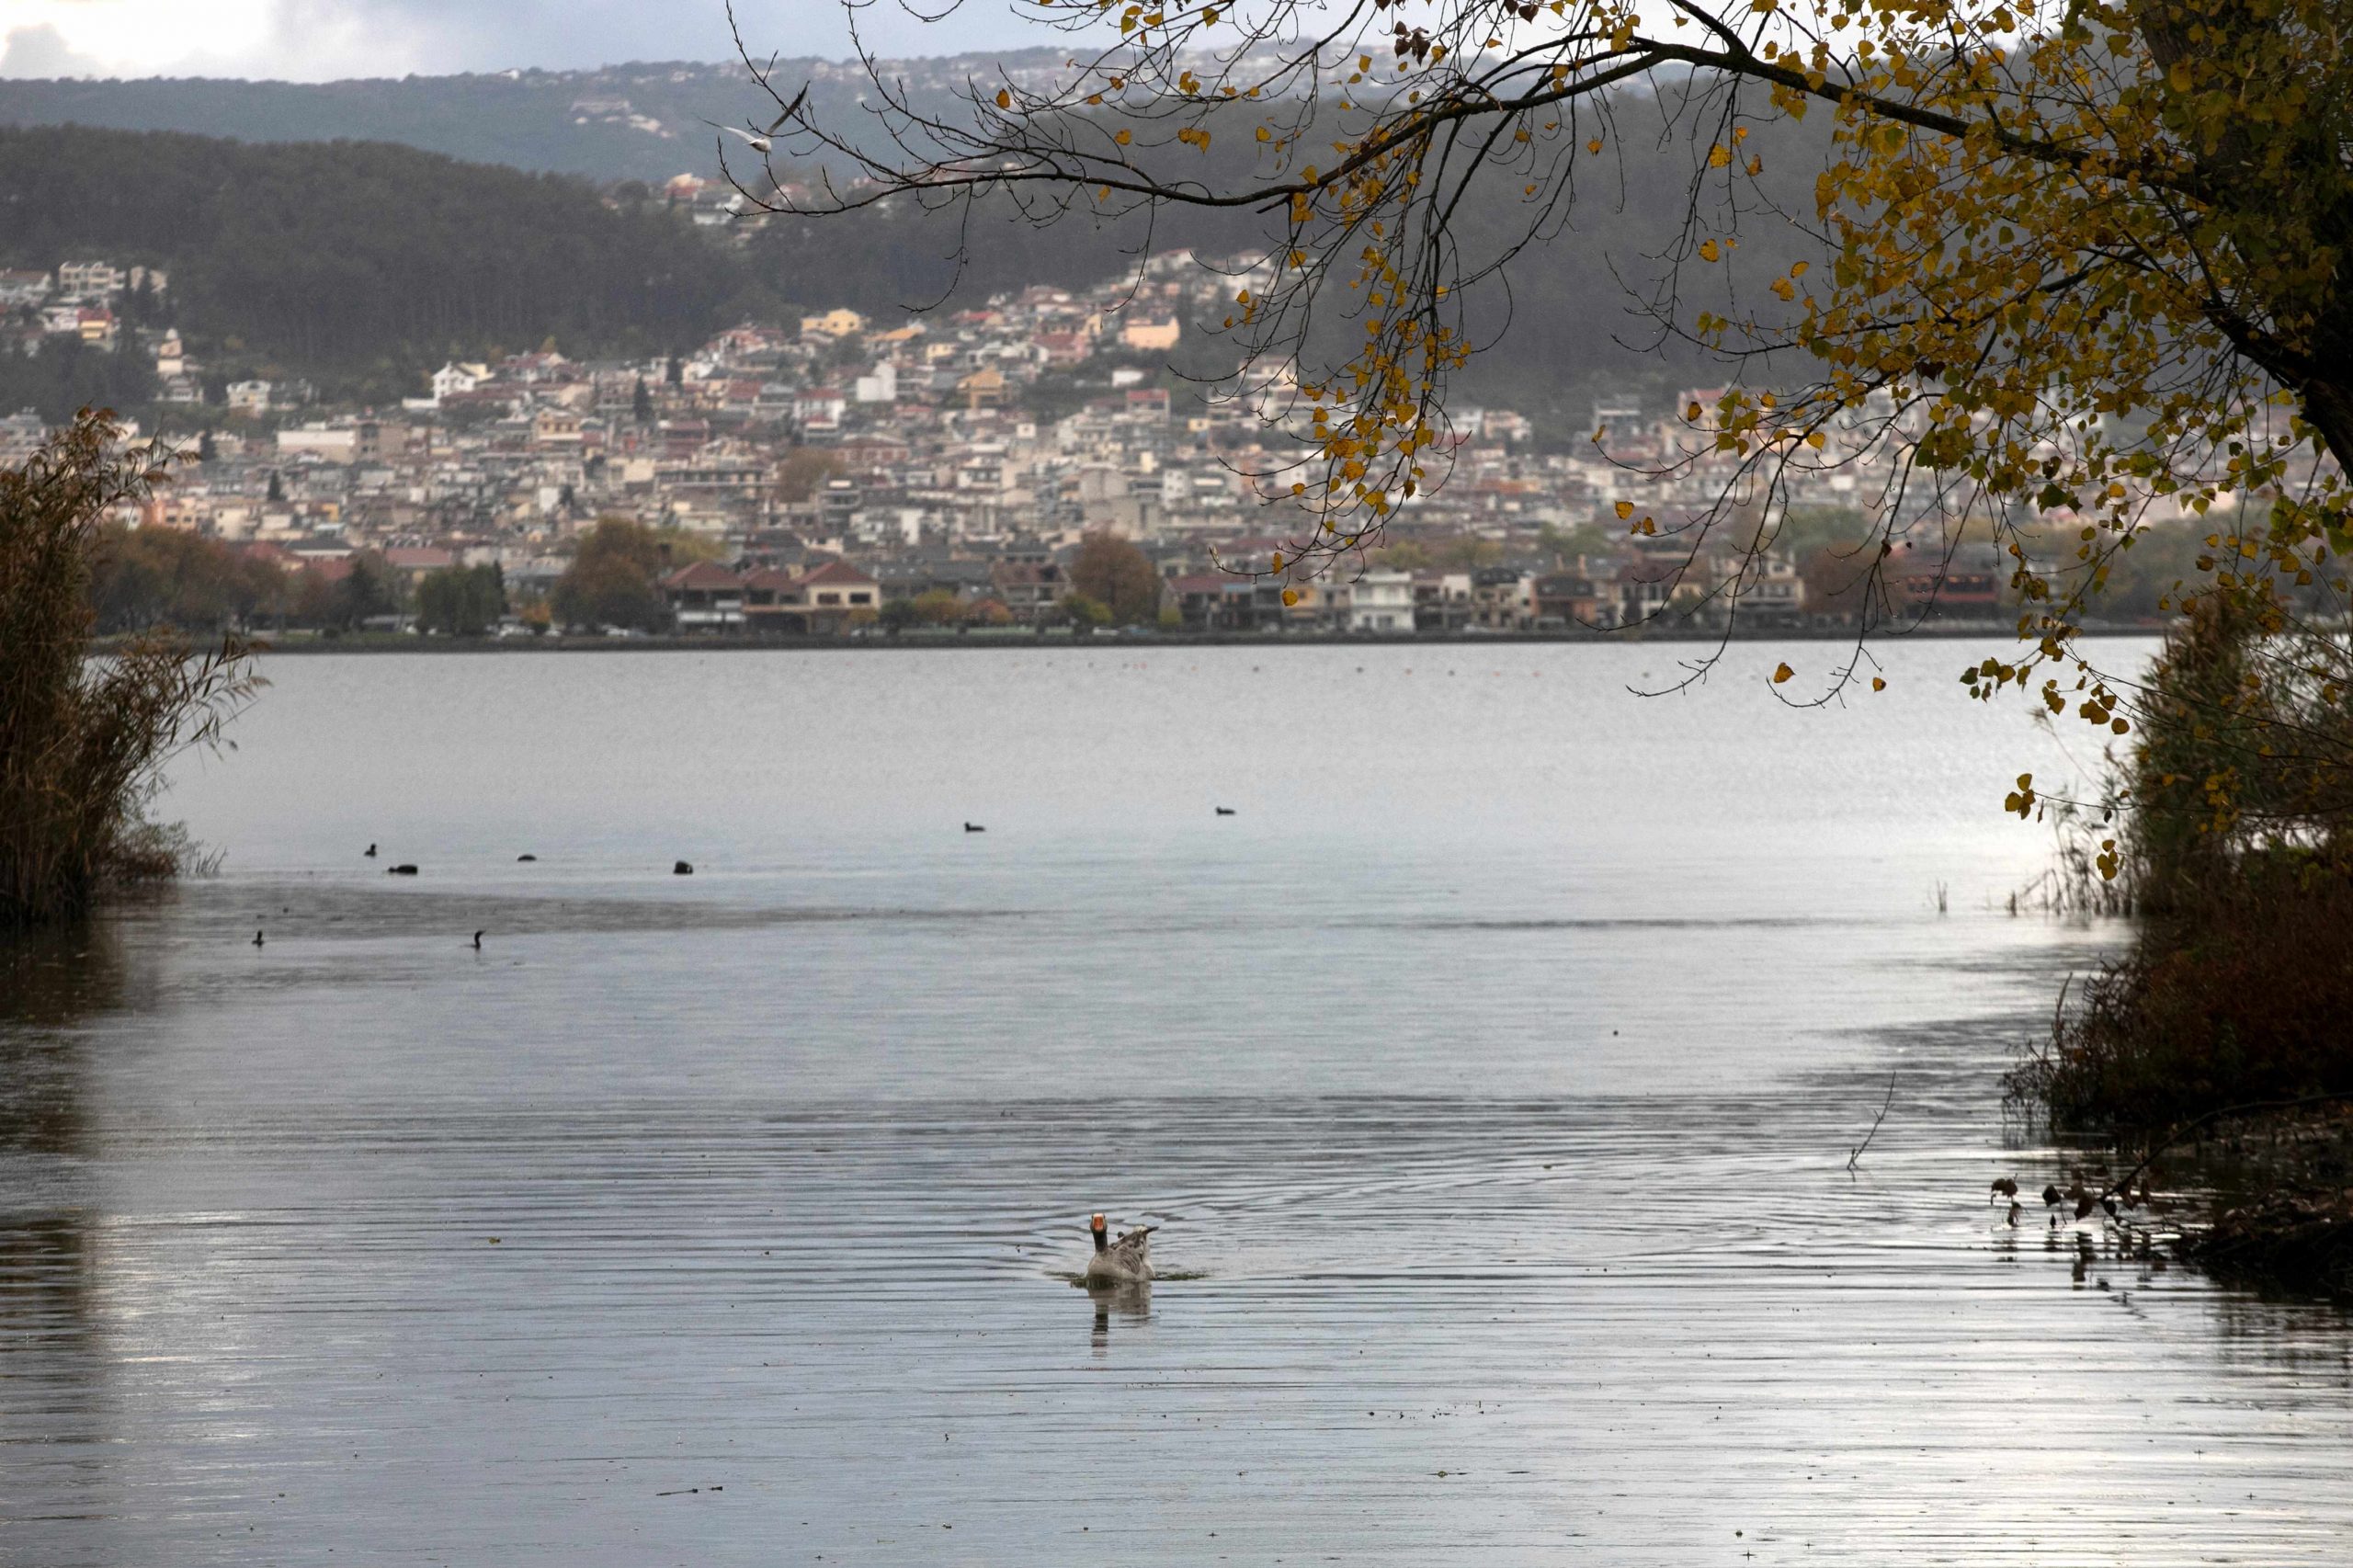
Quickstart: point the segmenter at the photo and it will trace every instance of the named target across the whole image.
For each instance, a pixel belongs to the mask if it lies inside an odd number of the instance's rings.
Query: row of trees
[[[308,565],[290,572],[222,541],[184,530],[101,525],[92,529],[85,592],[97,632],[119,637],[162,626],[197,633],[295,627],[352,631],[377,618],[412,610],[421,631],[442,635],[476,637],[493,630],[514,607],[497,564],[450,567],[424,574],[408,592],[378,551],[359,551],[335,570]],[[718,557],[719,547],[705,536],[606,517],[581,537],[573,562],[553,587],[538,625],[656,631],[669,622],[659,578],[680,566]],[[1081,625],[1153,624],[1161,611],[1161,579],[1148,556],[1126,540],[1097,534],[1086,540],[1074,562],[1067,614]],[[970,604],[940,589],[891,605],[883,619],[891,627],[1009,621],[1011,613],[995,599]]]
[[[183,530],[100,524],[90,531],[85,590],[95,631],[108,636],[135,635],[159,627],[206,634],[295,627],[356,631],[373,619],[413,609],[422,629],[447,635],[479,635],[493,629],[510,608],[498,566],[451,567],[425,574],[409,593],[379,552],[362,550],[335,570],[310,564],[290,572],[221,541]]]

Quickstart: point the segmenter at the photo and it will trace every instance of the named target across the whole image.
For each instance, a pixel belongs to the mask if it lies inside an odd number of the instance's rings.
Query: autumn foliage
[[[2301,631],[2279,617],[2274,600],[2209,596],[2177,627],[2146,684],[2136,738],[2119,781],[2125,810],[2101,851],[2143,915],[2131,950],[2093,980],[2061,1017],[2051,1050],[2029,1062],[2012,1085],[2063,1124],[2152,1128],[2232,1105],[2353,1090],[2353,712],[2342,677],[2342,633]]]
[[[1660,256],[1626,258],[1631,302],[1656,332],[1719,356],[1733,384],[1682,411],[1688,438],[1653,468],[1663,480],[1710,463],[1719,504],[1673,529],[1695,563],[1720,523],[1773,511],[1802,475],[1878,474],[1855,604],[1884,603],[1874,565],[1915,528],[1986,525],[2010,558],[2023,647],[1985,672],[1981,696],[2019,691],[2115,733],[2131,694],[2084,655],[2076,631],[2156,514],[2228,506],[2245,522],[2217,540],[2218,574],[2248,561],[2346,595],[2336,564],[2353,444],[2353,321],[2342,262],[2353,233],[2353,68],[2339,0],[2087,0],[2040,8],[1996,0],[1469,0],[1309,7],[1291,0],[1044,0],[1034,17],[1071,35],[1071,67],[1058,79],[974,79],[961,116],[926,112],[878,68],[856,126],[826,123],[755,62],[764,158],[827,157],[861,176],[854,184],[779,185],[777,168],[733,168],[745,207],[822,217],[890,204],[1009,203],[1041,223],[1188,207],[1265,213],[1264,249],[1234,274],[1227,314],[1201,324],[1233,338],[1242,368],[1222,390],[1290,441],[1255,480],[1290,533],[1280,550],[1235,569],[1293,577],[1353,568],[1399,511],[1446,476],[1449,380],[1479,347],[1471,301],[1498,298],[1566,225],[1607,222],[1631,115],[1689,153],[1684,232]],[[1517,194],[1522,220],[1505,228],[1466,221],[1476,187]],[[1199,155],[1237,134],[1256,154],[1243,176]],[[1794,200],[1774,156],[1815,159],[1808,199]],[[1860,659],[1836,667],[1825,700],[1869,673]]]

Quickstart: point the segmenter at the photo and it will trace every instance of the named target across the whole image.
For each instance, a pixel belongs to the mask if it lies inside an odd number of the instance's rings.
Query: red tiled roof
[[[743,581],[737,574],[714,562],[705,561],[692,563],[670,573],[662,579],[664,587],[676,589],[714,589],[742,587]]]
[[[811,569],[798,580],[801,586],[824,585],[877,585],[876,579],[845,562],[836,560]]]

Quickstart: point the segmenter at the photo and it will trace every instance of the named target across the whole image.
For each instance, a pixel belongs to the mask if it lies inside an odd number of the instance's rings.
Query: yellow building
[[[858,312],[844,308],[837,308],[822,314],[804,316],[801,319],[800,329],[802,336],[819,335],[838,339],[863,335],[867,325],[866,319]]]

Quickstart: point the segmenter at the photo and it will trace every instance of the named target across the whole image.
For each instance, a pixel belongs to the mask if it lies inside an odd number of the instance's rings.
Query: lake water
[[[1644,701],[1680,650],[1625,645],[278,657],[230,754],[186,762],[163,809],[225,854],[222,873],[10,957],[0,998],[0,1561],[30,1564],[1337,1562],[2341,1564],[2353,1557],[2353,1340],[2342,1317],[2247,1299],[2086,1228],[2006,1227],[1985,1196],[1999,1174],[2040,1186],[2055,1158],[2000,1115],[1998,1074],[2115,931],[2006,913],[2052,843],[1998,810],[2012,774],[2056,784],[2094,756],[1966,700],[1959,642],[1893,646],[1885,693],[1817,713],[1780,708],[1763,676],[1783,656],[1810,676],[1830,647],[1745,647],[1701,690]],[[1095,1299],[1072,1285],[1089,1210],[1160,1226],[1149,1296]]]

